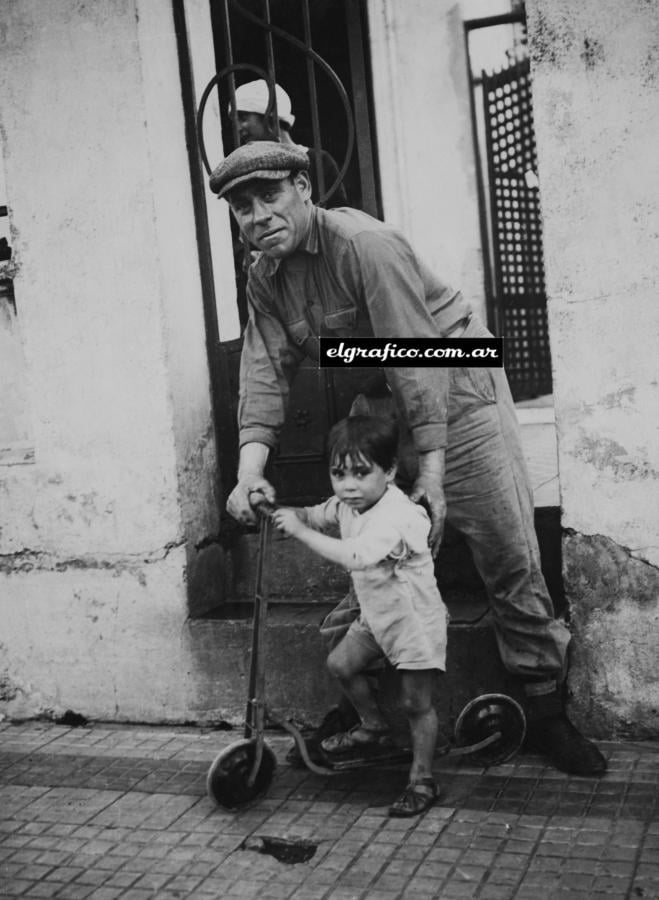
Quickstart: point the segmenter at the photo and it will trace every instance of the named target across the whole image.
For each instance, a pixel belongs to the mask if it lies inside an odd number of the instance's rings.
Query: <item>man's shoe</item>
[[[548,757],[557,769],[574,775],[591,776],[601,776],[607,771],[607,762],[595,744],[583,737],[563,712],[553,715],[529,721],[527,731],[527,747]]]

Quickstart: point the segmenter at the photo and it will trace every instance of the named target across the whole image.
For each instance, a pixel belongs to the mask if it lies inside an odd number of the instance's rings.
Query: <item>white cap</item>
[[[236,112],[250,112],[265,115],[270,98],[270,94],[267,82],[261,79],[240,86],[235,90],[236,106]],[[279,85],[275,85],[275,91],[278,119],[292,127],[296,118],[292,114],[292,107],[289,95]]]

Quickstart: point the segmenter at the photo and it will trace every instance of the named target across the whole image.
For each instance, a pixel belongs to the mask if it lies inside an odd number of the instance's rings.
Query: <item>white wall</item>
[[[659,13],[656,5],[640,2],[537,2],[531,3],[534,54],[534,82],[545,230],[545,249],[552,332],[552,351],[556,372],[556,396],[564,524],[580,532],[605,534],[650,562],[659,563],[659,529],[657,476],[659,472],[659,388],[656,352],[659,324],[656,288],[659,278],[659,177],[657,80],[659,69],[656,41]]]
[[[574,530],[565,541],[566,588],[572,606],[575,651],[574,682],[576,703],[602,733],[634,723],[648,727],[659,706],[656,672],[659,623],[659,384],[657,360],[659,341],[659,195],[659,104],[656,97],[659,80],[659,6],[640,0],[531,0],[528,5],[543,217],[556,416],[559,442],[559,468],[564,528]]]
[[[217,528],[214,452],[202,307],[172,12],[169,0],[102,0],[88,5],[69,0],[11,0],[3,5],[0,75],[2,137],[16,264],[16,307],[25,343],[27,411],[32,424],[33,464],[0,467],[0,680],[9,711],[24,714],[76,705],[80,713],[150,718],[161,715],[168,697],[171,711],[181,710],[185,661],[172,637],[181,633],[187,614],[186,582],[197,561],[194,543]]]

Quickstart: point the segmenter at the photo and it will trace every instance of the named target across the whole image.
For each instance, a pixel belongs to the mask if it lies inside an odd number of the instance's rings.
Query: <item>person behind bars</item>
[[[320,184],[320,172],[323,180],[323,196],[333,187],[332,193],[322,205],[329,208],[347,205],[347,194],[342,181],[335,187],[339,175],[339,169],[334,159],[329,152],[296,144],[293,140],[291,133],[295,121],[290,96],[278,83],[274,85],[279,133],[278,138],[274,113],[266,115],[269,106],[270,94],[267,81],[260,79],[239,86],[235,91],[235,106],[239,137],[242,145],[252,141],[277,140],[283,144],[300,146],[306,152],[309,159],[308,171],[312,188],[311,203],[318,203],[321,197]]]

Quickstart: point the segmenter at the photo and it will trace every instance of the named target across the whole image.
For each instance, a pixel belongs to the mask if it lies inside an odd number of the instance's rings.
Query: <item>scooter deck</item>
[[[322,754],[325,764],[334,772],[346,771],[367,768],[411,764],[413,757],[412,750],[408,748],[390,748],[380,751],[374,750],[366,754],[361,753],[349,756],[335,757],[323,752]]]

